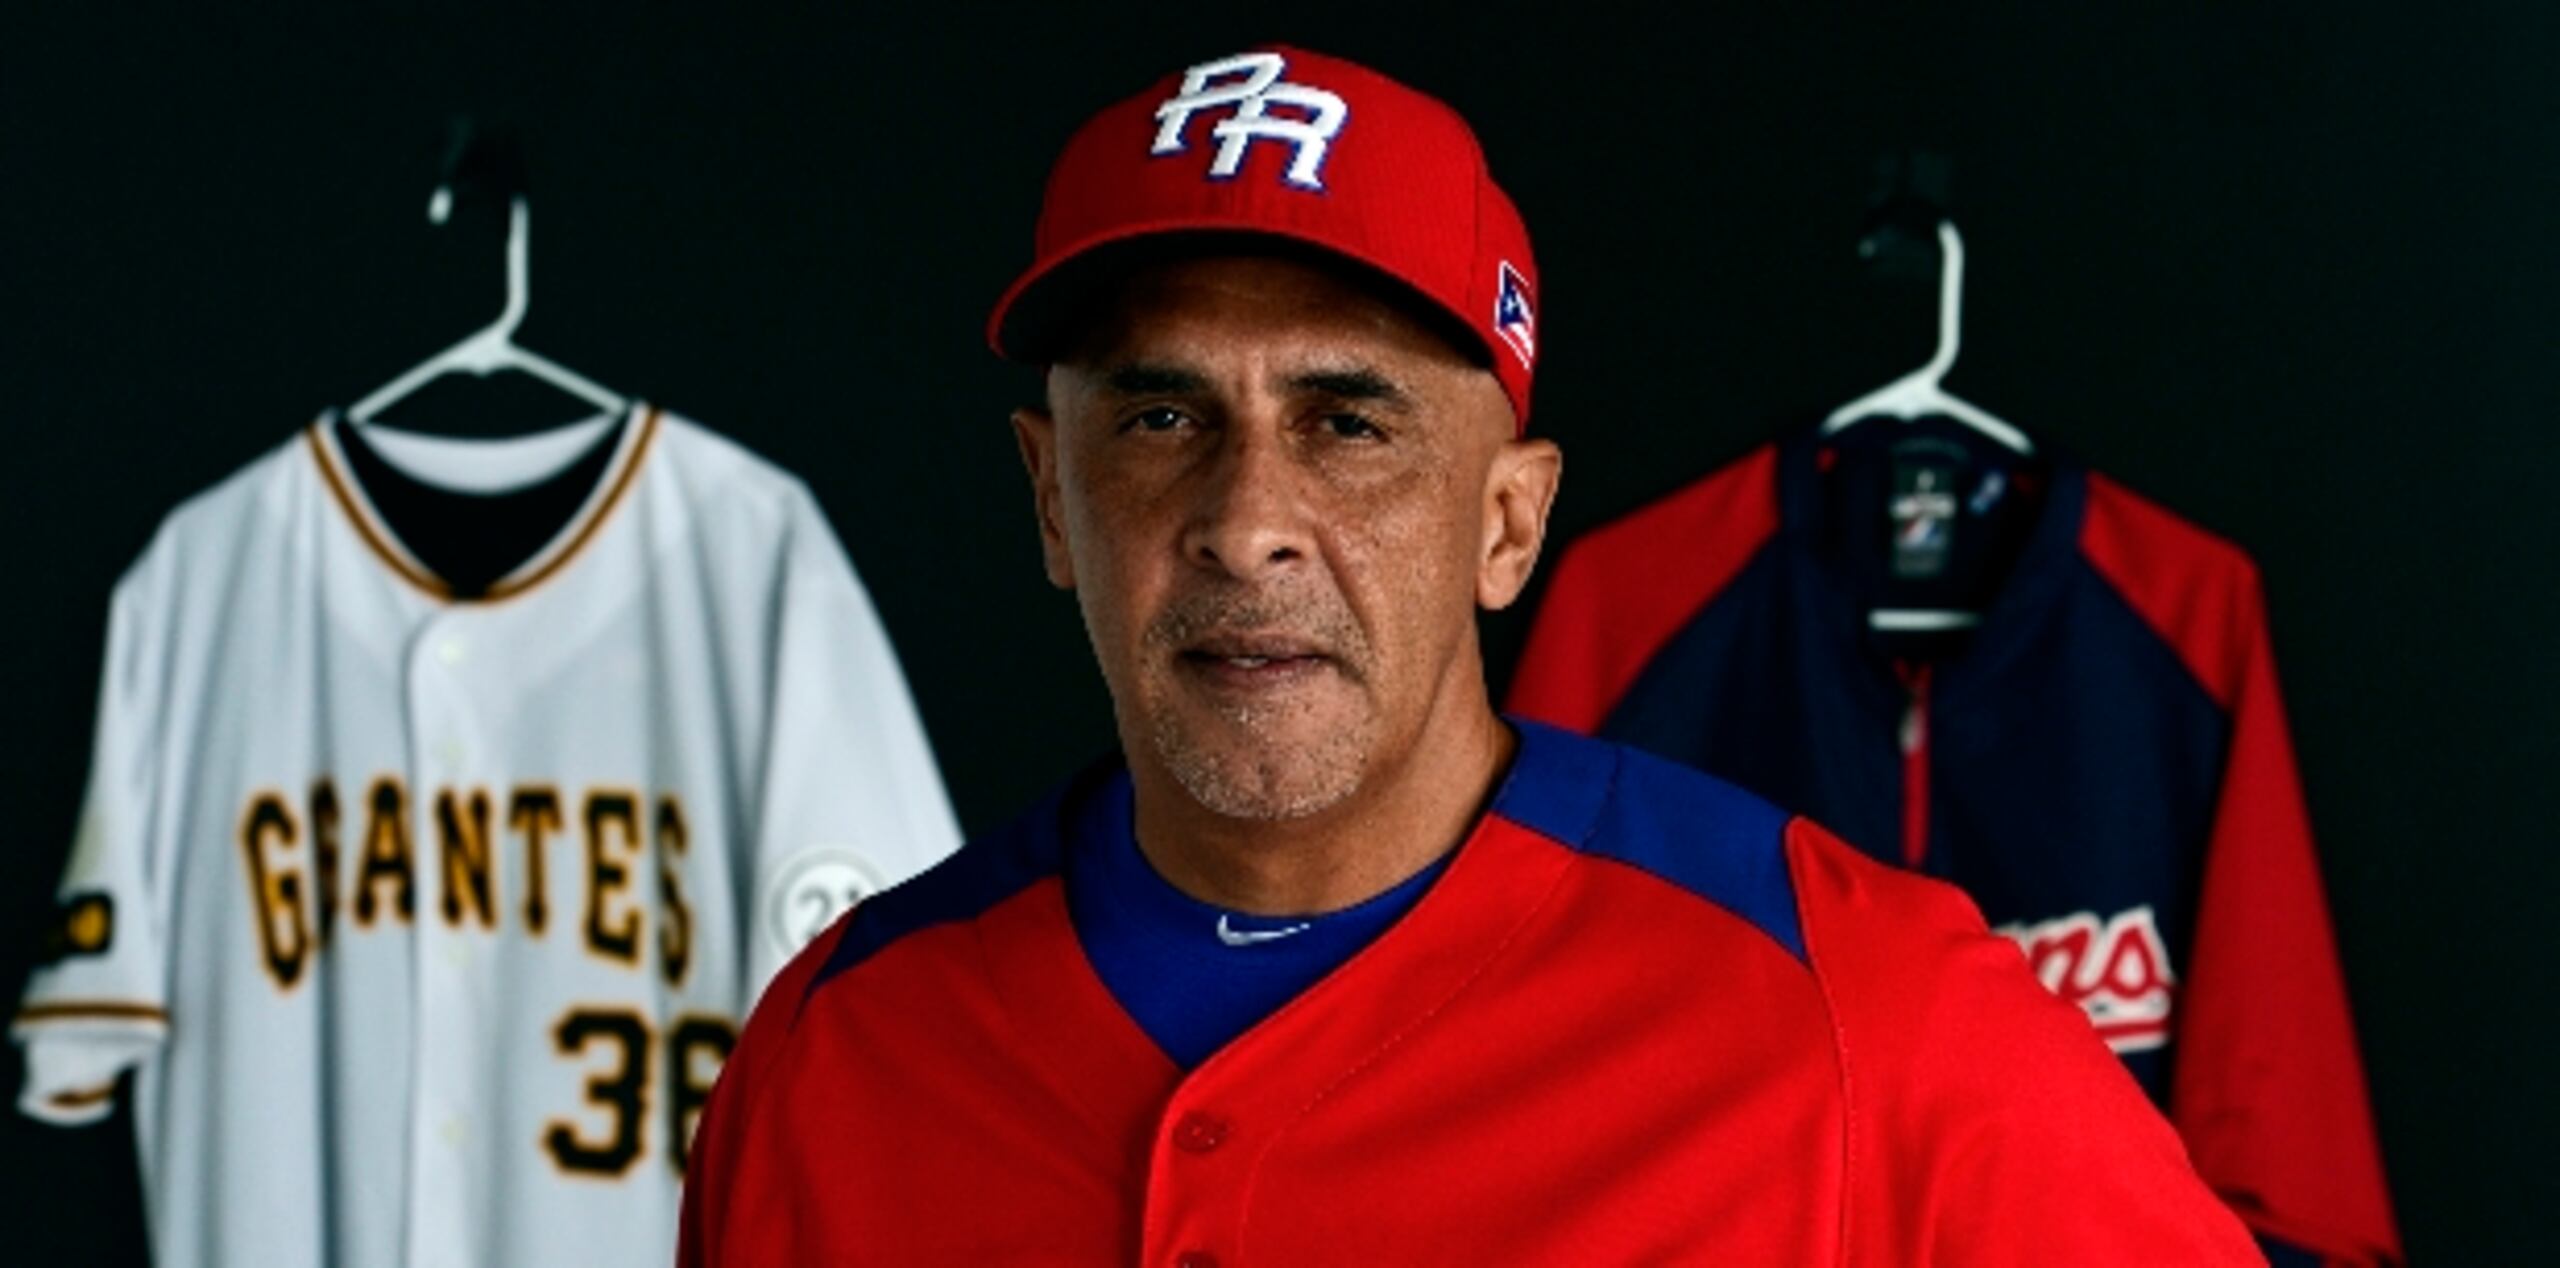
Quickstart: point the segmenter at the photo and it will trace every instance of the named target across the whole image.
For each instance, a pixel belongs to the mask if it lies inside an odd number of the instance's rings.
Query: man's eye
[[[1352,413],[1336,413],[1323,416],[1322,425],[1336,438],[1350,440],[1380,440],[1385,438],[1385,433],[1367,418]]]
[[[1142,410],[1133,415],[1123,423],[1121,430],[1156,433],[1172,432],[1190,419],[1182,411],[1169,407],[1158,406]]]

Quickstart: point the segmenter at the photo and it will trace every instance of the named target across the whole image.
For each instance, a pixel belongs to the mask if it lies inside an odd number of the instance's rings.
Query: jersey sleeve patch
[[[759,902],[759,920],[777,963],[787,961],[847,912],[883,889],[876,870],[859,852],[849,847],[821,846],[798,852],[778,864]]]
[[[1629,749],[1515,718],[1522,747],[1494,802],[1493,813],[1567,846],[1632,866],[1723,908],[1767,934],[1800,961],[1806,959],[1793,882],[1782,846],[1790,815],[1758,797],[1715,778]]]
[[[61,900],[43,939],[40,964],[51,965],[75,957],[104,955],[113,945],[115,932],[115,911],[112,895],[102,891],[86,891],[65,895]]]

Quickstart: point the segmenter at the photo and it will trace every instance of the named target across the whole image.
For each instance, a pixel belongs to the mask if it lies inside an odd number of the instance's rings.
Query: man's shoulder
[[[810,974],[807,990],[814,991],[874,960],[890,948],[929,930],[973,921],[1023,892],[1060,875],[1065,847],[1063,818],[1104,771],[1098,766],[1065,783],[1019,816],[991,831],[973,836],[955,852],[918,875],[857,905],[840,919],[839,928],[821,940],[828,950]]]
[[[1956,887],[1879,862],[1803,820],[1788,829],[1787,850],[1798,890],[1807,954],[1831,1021],[1847,1106],[1853,1228],[1888,1247],[1887,1260],[1917,1258],[1922,1247],[1961,1245],[1986,1262],[2258,1263],[2235,1217],[2196,1179],[2178,1139],[2078,1010],[2039,984],[2014,942],[1987,929],[1971,901]]]
[[[2109,1096],[2133,1089],[2128,1076],[2095,1037],[2084,1014],[2037,983],[2016,943],[1988,929],[1971,899],[1957,887],[1876,860],[1810,822],[1799,820],[1789,829],[1787,849],[1809,961],[1843,1039],[1851,1081],[1906,1112],[1925,1104],[1991,1119],[2036,1112],[2073,1099],[2090,1086],[2106,1085]]]
[[[1758,928],[1801,960],[1805,950],[1785,845],[1794,816],[1767,800],[1722,779],[1618,744],[1515,718],[1521,752],[1495,798],[1492,813],[1578,853],[1628,866],[1725,910]]]
[[[1930,954],[2009,946],[1989,934],[1970,899],[1952,885],[1877,861],[1824,827],[1723,779],[1624,745],[1516,719],[1523,755],[1495,799],[1493,812],[1576,852],[1630,866],[1741,916],[1820,971],[1828,960],[1844,969],[1864,968],[1864,946],[1923,973]]]

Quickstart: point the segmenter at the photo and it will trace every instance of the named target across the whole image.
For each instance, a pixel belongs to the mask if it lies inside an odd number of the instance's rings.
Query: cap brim
[[[1471,360],[1490,367],[1497,350],[1450,306],[1400,275],[1382,260],[1317,235],[1294,233],[1262,223],[1195,218],[1116,227],[1057,251],[1018,278],[999,299],[986,330],[990,346],[1001,358],[1042,366],[1055,361],[1072,340],[1065,328],[1131,269],[1166,259],[1222,254],[1301,253],[1346,266],[1407,310]]]

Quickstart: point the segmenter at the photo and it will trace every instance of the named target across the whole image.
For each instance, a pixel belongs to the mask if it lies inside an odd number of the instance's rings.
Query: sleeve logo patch
[[[1509,261],[1498,261],[1498,285],[1493,322],[1494,331],[1512,351],[1525,370],[1533,368],[1536,356],[1536,321],[1534,307],[1525,278]]]
[[[797,954],[844,913],[882,888],[876,876],[859,853],[843,847],[820,847],[798,853],[778,865],[761,907],[765,932],[775,950],[785,958]]]
[[[59,905],[54,923],[44,939],[43,958],[46,964],[72,957],[104,955],[112,945],[114,937],[114,908],[111,896],[102,892],[86,892],[66,896]]]

